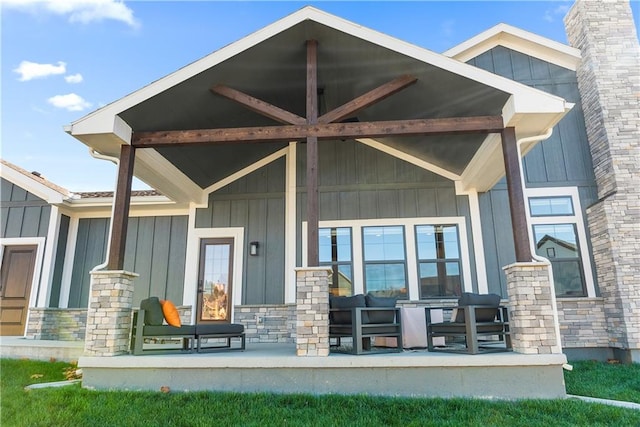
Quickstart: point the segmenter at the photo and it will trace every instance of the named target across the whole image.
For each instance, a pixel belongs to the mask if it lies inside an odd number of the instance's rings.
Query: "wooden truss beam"
[[[475,117],[465,117],[430,119],[422,119],[368,122],[315,124],[259,127],[229,128],[175,131],[163,131],[135,132],[132,138],[132,145],[139,148],[171,146],[172,145],[228,143],[295,141],[302,141],[309,137],[315,137],[320,140],[335,139],[378,138],[396,136],[447,135],[474,133],[500,133],[504,128],[502,116],[477,116]]]
[[[295,124],[300,125],[306,123],[306,119],[271,104],[267,102],[251,96],[235,89],[222,85],[216,85],[210,89],[212,92],[234,101],[242,105],[248,109],[270,118],[284,124]]]
[[[415,83],[418,79],[408,75],[404,75],[372,90],[330,111],[323,115],[318,119],[318,123],[330,123],[339,121],[349,117],[366,108],[386,98]]]
[[[119,270],[123,270],[124,264],[126,240],[127,233],[132,181],[135,157],[135,148],[130,145],[122,145],[121,150],[113,212],[111,232],[108,259],[107,269],[115,271]]]

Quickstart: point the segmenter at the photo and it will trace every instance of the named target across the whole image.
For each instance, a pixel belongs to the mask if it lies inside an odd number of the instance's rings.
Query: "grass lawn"
[[[361,396],[327,396],[225,393],[205,392],[183,393],[92,391],[75,386],[24,391],[24,386],[33,383],[65,380],[64,370],[69,364],[3,359],[0,362],[1,378],[0,425],[5,426],[300,426],[409,426],[414,425],[461,426],[570,426],[583,425],[640,426],[640,411],[570,400],[491,401],[470,399],[388,398]],[[611,365],[581,362],[574,364],[574,371],[565,373],[568,393],[616,399],[624,398],[640,403],[640,365]]]

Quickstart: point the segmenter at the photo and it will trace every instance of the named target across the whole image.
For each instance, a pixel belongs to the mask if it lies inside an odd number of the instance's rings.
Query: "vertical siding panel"
[[[513,79],[514,75],[511,59],[510,55],[509,50],[501,46],[498,46],[492,50],[493,64],[493,72],[501,76],[511,79]]]
[[[124,269],[127,271],[135,272],[135,266],[137,242],[137,238],[139,223],[139,217],[130,217],[128,222],[125,252]],[[134,301],[138,302],[147,297],[145,290],[138,286],[134,286]],[[139,300],[135,299],[140,296]]]
[[[87,272],[85,262],[87,255],[87,250],[89,230],[89,219],[80,219],[78,225],[77,238],[75,250],[68,304],[68,307],[73,308],[77,308],[81,307],[80,303],[80,299],[83,277]]]
[[[356,219],[360,217],[359,211],[358,196],[356,192],[350,191],[343,191],[339,192],[338,199],[340,209],[339,214],[339,219]]]
[[[423,217],[433,217],[437,216],[437,207],[436,190],[434,189],[426,188],[424,189],[418,189],[417,192],[418,212],[418,216]]]
[[[40,222],[41,207],[25,207],[24,211],[24,215],[22,223],[21,237],[37,237],[39,228]]]
[[[249,213],[249,208],[247,200],[233,200],[231,207],[231,215],[230,222],[229,226],[234,227],[246,227],[248,223]]]
[[[211,227],[228,227],[231,221],[231,201],[227,200],[213,200],[210,204],[210,211],[212,211]]]
[[[38,237],[47,237],[48,233],[48,229],[50,220],[51,210],[51,206],[42,206],[41,210],[38,233]]]
[[[363,218],[378,218],[377,207],[377,193],[374,191],[360,191],[358,195],[359,205],[359,209],[363,214]]]
[[[336,151],[336,157],[335,162],[337,179],[335,184],[342,185],[349,184],[356,181],[356,170],[357,166],[356,153],[356,144],[352,142],[348,143],[344,141],[339,144],[335,145]]]
[[[26,201],[27,199],[27,191],[20,187],[16,185],[12,185],[12,189],[10,201]]]
[[[22,227],[25,210],[25,207],[10,207],[8,213],[7,218],[6,233],[6,237],[10,238],[13,237],[20,237],[22,232]]]
[[[4,238],[8,237],[7,234],[7,229],[9,213],[9,208],[5,207],[0,207],[0,237]]]
[[[535,80],[548,80],[551,76],[549,67],[549,63],[532,57],[528,57],[531,65],[532,77]]]
[[[498,261],[498,253],[495,229],[496,228],[494,219],[491,192],[479,194],[479,205],[481,214],[482,230],[487,278],[489,293],[497,293],[506,296],[506,294],[502,294],[502,285],[501,283],[502,271]]]
[[[0,178],[0,201],[4,202],[12,200],[11,199],[13,185],[10,181],[3,179],[5,178]]]
[[[487,70],[493,70],[494,66],[493,65],[493,61],[491,53],[491,51],[489,51],[482,54],[475,58],[475,65],[480,68]]]
[[[525,82],[532,80],[532,76],[530,64],[529,57],[525,55],[515,51],[511,50],[510,52],[512,65],[513,66],[514,78],[516,81]]]
[[[139,225],[138,229],[134,271],[140,275],[136,280],[136,285],[152,296],[160,296],[151,294],[150,280],[151,274],[151,260],[153,256],[153,227],[154,217],[141,217],[139,220]]]
[[[415,189],[407,189],[398,191],[398,216],[404,218],[417,217],[417,197]]]
[[[264,302],[268,304],[280,304],[284,302],[284,250],[285,246],[284,233],[284,212],[285,208],[283,199],[267,199],[267,234],[266,239],[267,245],[264,252],[265,262],[265,275],[266,279],[265,288],[265,297]]]
[[[454,189],[450,188],[436,188],[436,198],[437,216],[455,216],[458,214],[457,210],[457,206],[455,193]]]
[[[538,143],[524,158],[524,170],[527,183],[538,183],[547,181],[546,170],[544,159],[544,153],[542,143]]]
[[[210,194],[208,198],[208,204],[207,208],[196,208],[195,224],[195,228],[210,228],[212,225],[212,217],[213,211],[212,213],[213,194]]]
[[[318,184],[320,186],[329,186],[336,185],[338,180],[336,166],[336,145],[335,141],[324,141],[319,145],[318,160],[319,169]]]
[[[319,217],[320,221],[334,220],[339,218],[338,212],[339,210],[339,193],[335,192],[321,192],[319,195]]]
[[[395,165],[396,161],[394,157],[385,154],[380,152],[375,152],[377,158],[375,164],[375,173],[377,178],[375,182],[380,183],[387,183],[394,182],[395,178]]]
[[[153,251],[150,276],[150,295],[157,295],[162,299],[166,299],[168,285],[167,280],[168,265],[171,261],[169,256],[171,217],[163,216],[155,218],[153,229],[154,230],[153,239]],[[179,301],[174,302],[179,303]]]
[[[265,302],[266,290],[265,264],[267,258],[265,241],[267,235],[266,224],[266,200],[248,200],[248,206],[249,209],[248,216],[250,227],[248,231],[247,242],[258,241],[264,249],[259,256],[248,256],[246,274],[247,278],[246,283],[246,288],[243,293],[244,304],[261,304]]]
[[[52,307],[56,308],[59,307],[59,302],[63,270],[67,245],[70,217],[65,215],[61,215],[58,240],[55,252],[55,259],[52,278],[52,285],[48,307]]]
[[[184,276],[186,261],[187,232],[188,226],[188,216],[175,216],[171,218],[170,242],[169,259],[167,274],[167,292],[166,297],[172,301],[179,302],[183,302]],[[236,244],[242,244],[241,241]]]
[[[398,190],[379,190],[378,193],[378,218],[394,218],[398,217]]]

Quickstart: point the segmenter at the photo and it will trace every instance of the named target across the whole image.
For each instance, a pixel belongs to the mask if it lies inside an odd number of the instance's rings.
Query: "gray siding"
[[[47,237],[51,208],[45,201],[32,194],[20,187],[4,179],[0,178],[0,236],[4,238],[27,237]]]
[[[61,215],[58,240],[57,247],[55,253],[55,262],[53,272],[51,293],[50,296],[49,307],[59,307],[59,302],[64,263],[67,244],[70,219],[67,215]]]
[[[184,270],[186,254],[187,216],[161,216],[155,217],[129,218],[124,268],[140,275],[135,281],[134,292],[134,306],[149,295],[157,296],[163,299],[169,299],[177,303],[182,303]],[[109,226],[109,218],[79,219],[78,232],[70,290],[69,308],[87,307],[90,282],[89,271],[105,259]]]
[[[284,302],[284,266],[285,184],[285,159],[279,159],[209,195],[209,207],[196,210],[196,228],[231,227],[242,227],[245,231],[245,242],[237,242],[246,246],[247,242],[256,241],[260,243],[259,256],[245,256],[242,289],[242,304],[278,304]]]
[[[524,158],[524,173],[527,187],[576,186],[578,190],[584,218],[586,219],[586,208],[597,201],[597,189],[593,172],[593,166],[586,135],[584,119],[575,72],[503,47],[499,46],[469,61],[473,65],[561,97],[576,105],[554,129],[553,134],[549,139],[537,144]],[[501,268],[515,260],[506,187],[503,180],[489,192],[480,196],[480,203],[488,278],[490,291],[506,294],[505,278]],[[587,229],[587,244],[591,253],[591,244]]]

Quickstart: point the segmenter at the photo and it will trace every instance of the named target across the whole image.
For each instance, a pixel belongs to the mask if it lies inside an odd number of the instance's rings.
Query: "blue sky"
[[[437,52],[442,52],[499,23],[503,22],[560,42],[567,43],[562,20],[572,1],[475,1],[351,2],[329,1],[303,2],[238,2],[196,1],[192,2],[92,0],[1,0],[1,157],[30,171],[37,170],[53,182],[74,191],[112,190],[115,179],[116,168],[107,162],[93,159],[83,144],[63,132],[63,126],[267,25],[309,4],[346,19]],[[639,3],[632,2],[637,26]],[[143,183],[135,182],[133,188],[144,188]]]

